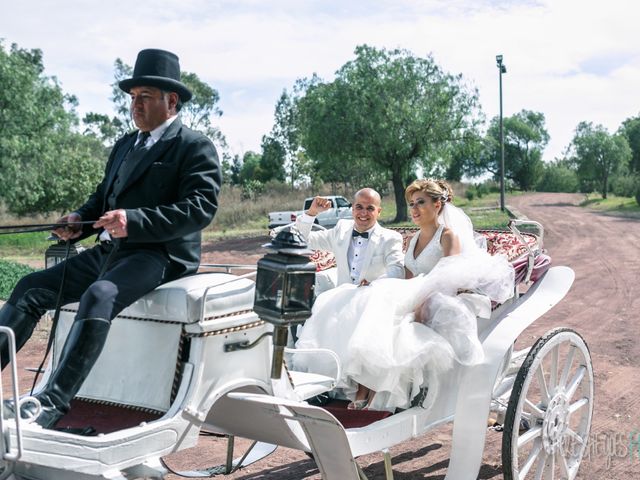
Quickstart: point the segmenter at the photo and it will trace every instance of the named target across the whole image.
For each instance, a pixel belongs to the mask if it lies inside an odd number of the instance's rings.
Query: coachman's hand
[[[125,238],[128,236],[126,211],[123,209],[117,209],[119,210],[108,211],[99,218],[93,226],[95,229],[103,228],[108,231],[108,232],[112,238]]]
[[[74,222],[81,222],[82,220],[81,216],[75,212],[69,214],[62,217],[55,222],[58,224],[64,224],[64,227],[58,227],[51,232],[56,236],[62,240],[68,240],[78,238],[82,233],[82,225]]]

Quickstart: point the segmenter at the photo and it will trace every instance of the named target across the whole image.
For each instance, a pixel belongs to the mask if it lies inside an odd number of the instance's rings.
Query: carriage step
[[[255,441],[241,457],[234,459],[230,467],[226,465],[219,465],[199,470],[179,471],[174,470],[165,463],[163,459],[159,459],[162,464],[170,473],[186,478],[211,478],[218,475],[224,475],[232,473],[237,470],[252,464],[264,458],[272,453],[276,450],[277,446],[269,443]]]

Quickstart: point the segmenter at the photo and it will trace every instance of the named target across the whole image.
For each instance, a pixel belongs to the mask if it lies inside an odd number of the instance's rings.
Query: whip
[[[93,224],[98,220],[93,220],[89,221],[81,221],[64,223],[56,222],[58,223],[36,224],[14,225],[0,225],[0,235],[7,234],[13,234],[37,232],[50,231],[55,229],[78,225],[86,225]]]

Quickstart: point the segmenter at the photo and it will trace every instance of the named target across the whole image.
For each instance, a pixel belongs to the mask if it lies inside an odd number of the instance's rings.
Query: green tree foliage
[[[281,95],[276,105],[274,116],[274,125],[266,143],[263,138],[263,155],[268,155],[272,164],[277,160],[281,163],[283,171],[286,169],[288,179],[292,187],[305,174],[304,161],[300,164],[301,157],[298,154],[301,150],[299,139],[297,116],[297,106],[294,98],[285,90]],[[270,153],[264,146],[271,147]]]
[[[265,177],[260,165],[261,155],[251,151],[247,151],[244,155],[242,161],[242,166],[240,172],[240,184],[245,184],[253,180],[262,181]]]
[[[577,168],[577,173],[582,185],[587,187],[582,190],[588,190],[588,185],[593,184],[601,194],[603,199],[607,198],[610,178],[622,169],[627,166],[632,154],[626,139],[622,134],[610,135],[603,125],[594,125],[590,122],[581,122],[577,127],[572,143],[573,154],[573,160]]]
[[[241,177],[242,161],[239,156],[240,155],[235,155],[232,162],[231,167],[231,172],[230,183],[233,185],[239,185],[241,182]]]
[[[77,102],[75,97],[65,94],[54,77],[45,77],[41,50],[22,50],[15,44],[7,51],[0,42],[0,148],[0,197],[10,212],[19,215],[68,211],[78,206],[93,189],[103,173],[106,154],[101,144],[94,136],[84,137],[76,132],[78,118],[74,108]]]
[[[406,180],[419,164],[429,171],[447,143],[459,138],[472,125],[477,104],[477,93],[468,91],[459,75],[455,76],[444,73],[431,57],[419,58],[407,51],[378,49],[365,45],[355,48],[356,58],[339,69],[333,82],[326,84],[315,77],[303,82],[304,92],[298,102],[299,123],[301,143],[319,168],[323,179],[333,181],[345,171],[351,182],[356,181],[358,172],[373,171],[392,180],[397,210],[395,222],[408,219],[404,191]]]
[[[285,181],[285,169],[284,165],[287,154],[284,144],[273,137],[268,135],[262,137],[261,147],[262,149],[262,154],[260,159],[261,181],[276,180],[281,181]]]
[[[564,161],[557,161],[545,164],[544,163],[543,172],[536,186],[536,190],[546,192],[562,192],[573,193],[578,191],[579,183],[576,171]]]
[[[636,194],[640,185],[640,175],[636,174],[630,174],[627,172],[612,177],[610,183],[610,191],[620,197],[635,197]]]
[[[534,188],[543,172],[542,153],[550,138],[545,126],[545,118],[543,113],[523,110],[514,115],[503,119],[503,127],[505,158],[505,178],[511,180],[519,188],[526,191]],[[499,117],[494,117],[491,121],[485,138],[484,147],[477,170],[481,167],[490,172],[498,179],[500,174],[501,155],[500,140]]]
[[[28,266],[3,260],[0,260],[0,299],[7,300],[18,281],[24,276],[36,270]]]
[[[222,148],[226,148],[226,140],[219,128],[213,125],[212,119],[222,116],[223,112],[217,105],[220,99],[218,91],[213,88],[201,80],[195,73],[186,72],[181,75],[181,79],[186,86],[192,91],[193,95],[192,99],[184,105],[180,113],[180,116],[183,123],[194,130],[201,132],[211,139],[216,145]]]
[[[627,119],[623,122],[619,132],[625,137],[632,152],[632,156],[628,166],[631,173],[640,173],[640,116]]]
[[[111,84],[112,90],[112,95],[110,99],[112,100],[116,114],[112,117],[102,114],[91,112],[85,115],[83,122],[86,128],[85,132],[92,133],[103,141],[105,145],[111,146],[122,136],[136,128],[130,113],[130,108],[129,95],[120,89],[118,85],[120,81],[131,77],[133,73],[133,68],[129,65],[125,63],[118,57],[114,63],[114,83]]]
[[[470,128],[462,134],[462,136],[457,142],[450,142],[448,155],[449,161],[446,167],[445,178],[454,181],[461,181],[463,176],[475,177],[480,176],[486,173],[487,169],[482,160],[485,141],[481,134],[474,129]]]

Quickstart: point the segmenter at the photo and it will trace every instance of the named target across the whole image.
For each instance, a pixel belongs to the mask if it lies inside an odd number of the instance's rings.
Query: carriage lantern
[[[274,349],[271,373],[271,378],[280,378],[284,349],[286,345],[289,327],[303,323],[311,314],[311,308],[314,300],[315,266],[308,258],[311,253],[303,237],[296,228],[286,231],[281,231],[266,247],[276,250],[278,253],[269,253],[258,261],[257,268],[254,310],[260,318],[274,325],[273,342]]]
[[[49,268],[65,260],[66,256],[66,242],[62,241],[57,241],[47,248],[45,252],[45,268]],[[78,243],[70,244],[69,257],[75,256],[85,249]]]

